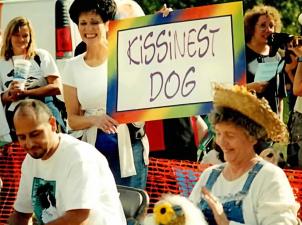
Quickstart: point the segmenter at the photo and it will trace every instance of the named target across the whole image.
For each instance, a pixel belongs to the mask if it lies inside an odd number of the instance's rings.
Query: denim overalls
[[[248,176],[243,187],[241,191],[240,191],[234,195],[233,200],[227,201],[221,205],[223,205],[223,208],[226,215],[229,220],[237,222],[244,223],[243,213],[242,208],[242,202],[249,190],[250,186],[254,179],[257,174],[263,166],[262,162],[257,162],[252,169],[252,170],[249,171]],[[216,224],[212,211],[209,207],[207,203],[204,199],[201,199],[201,200],[198,206],[202,211],[209,224],[210,225],[216,225]],[[210,175],[208,179],[206,184],[206,188],[211,191],[212,188],[218,177],[221,173],[225,165],[221,165],[221,166],[213,170]]]

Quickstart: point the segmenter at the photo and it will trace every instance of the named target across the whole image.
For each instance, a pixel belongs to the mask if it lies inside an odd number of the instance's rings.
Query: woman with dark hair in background
[[[246,66],[247,88],[256,92],[257,96],[260,98],[264,97],[268,102],[272,110],[279,115],[279,119],[283,120],[283,99],[286,95],[285,79],[283,71],[283,64],[280,64],[281,57],[278,52],[272,55],[271,52],[271,46],[268,45],[268,39],[271,34],[275,32],[280,32],[282,27],[281,16],[277,9],[271,6],[261,5],[255,5],[252,9],[247,10],[244,16],[244,22],[246,46]],[[257,150],[259,155],[262,150],[272,147],[273,142],[261,140],[256,144],[260,147]],[[270,75],[268,80],[258,80],[255,75],[262,74],[265,69],[266,73]]]
[[[277,113],[282,120],[283,105],[282,100],[286,95],[283,71],[277,73],[277,67],[271,67],[271,75],[272,79],[265,81],[255,81],[255,76],[259,68],[260,64],[265,65],[264,64],[268,65],[272,62],[278,62],[281,60],[281,56],[277,53],[273,55],[270,55],[271,46],[268,45],[268,39],[271,34],[275,32],[280,32],[282,26],[280,13],[273,6],[257,5],[251,9],[247,10],[244,16],[245,37],[246,43],[247,80],[247,89],[256,91],[258,97],[264,97],[269,103],[273,111]],[[281,67],[283,65],[277,65]]]

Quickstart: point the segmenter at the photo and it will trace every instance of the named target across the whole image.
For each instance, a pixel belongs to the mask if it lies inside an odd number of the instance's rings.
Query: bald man
[[[76,139],[66,134],[62,134],[56,133],[56,121],[46,105],[38,100],[24,100],[16,107],[14,117],[14,123],[17,136],[21,146],[28,153],[22,165],[22,175],[16,201],[14,205],[15,210],[9,220],[9,225],[27,225],[33,213],[40,224],[55,225],[67,224],[78,225],[111,225],[113,224],[122,225],[126,224],[126,222],[114,179],[107,162],[104,156],[91,145]]]

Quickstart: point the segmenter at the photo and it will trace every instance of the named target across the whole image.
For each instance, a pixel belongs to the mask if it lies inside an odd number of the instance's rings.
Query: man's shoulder
[[[72,136],[68,134],[60,133],[60,136],[63,149],[64,148],[70,146],[72,146],[76,148],[83,148],[81,147],[89,148],[93,148],[95,147],[91,145]]]
[[[100,154],[96,148],[92,145],[83,141],[80,140],[70,135],[66,134],[60,134],[61,139],[61,143],[60,148],[62,152],[66,155],[72,155],[71,157],[77,158],[75,157],[84,158],[95,157]]]

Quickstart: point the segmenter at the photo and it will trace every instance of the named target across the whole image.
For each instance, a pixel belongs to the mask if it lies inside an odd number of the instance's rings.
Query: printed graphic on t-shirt
[[[38,64],[36,62],[32,62],[30,69],[30,74],[27,80],[26,84],[26,88],[29,89],[37,88],[43,86],[47,85],[47,82],[43,75],[42,71]]]
[[[4,82],[5,87],[8,89],[11,82],[12,82],[14,74],[14,69],[12,69],[7,75],[7,80],[5,81]]]
[[[56,182],[54,181],[49,181],[39,178],[35,177],[33,181],[32,194],[32,202],[35,215],[36,218],[39,224],[42,225],[47,223],[57,218],[58,216],[56,205],[55,193],[56,187]]]
[[[26,81],[26,85],[25,85],[27,89],[31,89],[36,88],[47,85],[47,81],[43,75],[43,72],[40,67],[35,61],[31,61],[29,76]],[[6,88],[9,88],[10,83],[13,81],[14,75],[14,69],[12,68],[7,74],[5,78],[4,79],[4,84]]]

